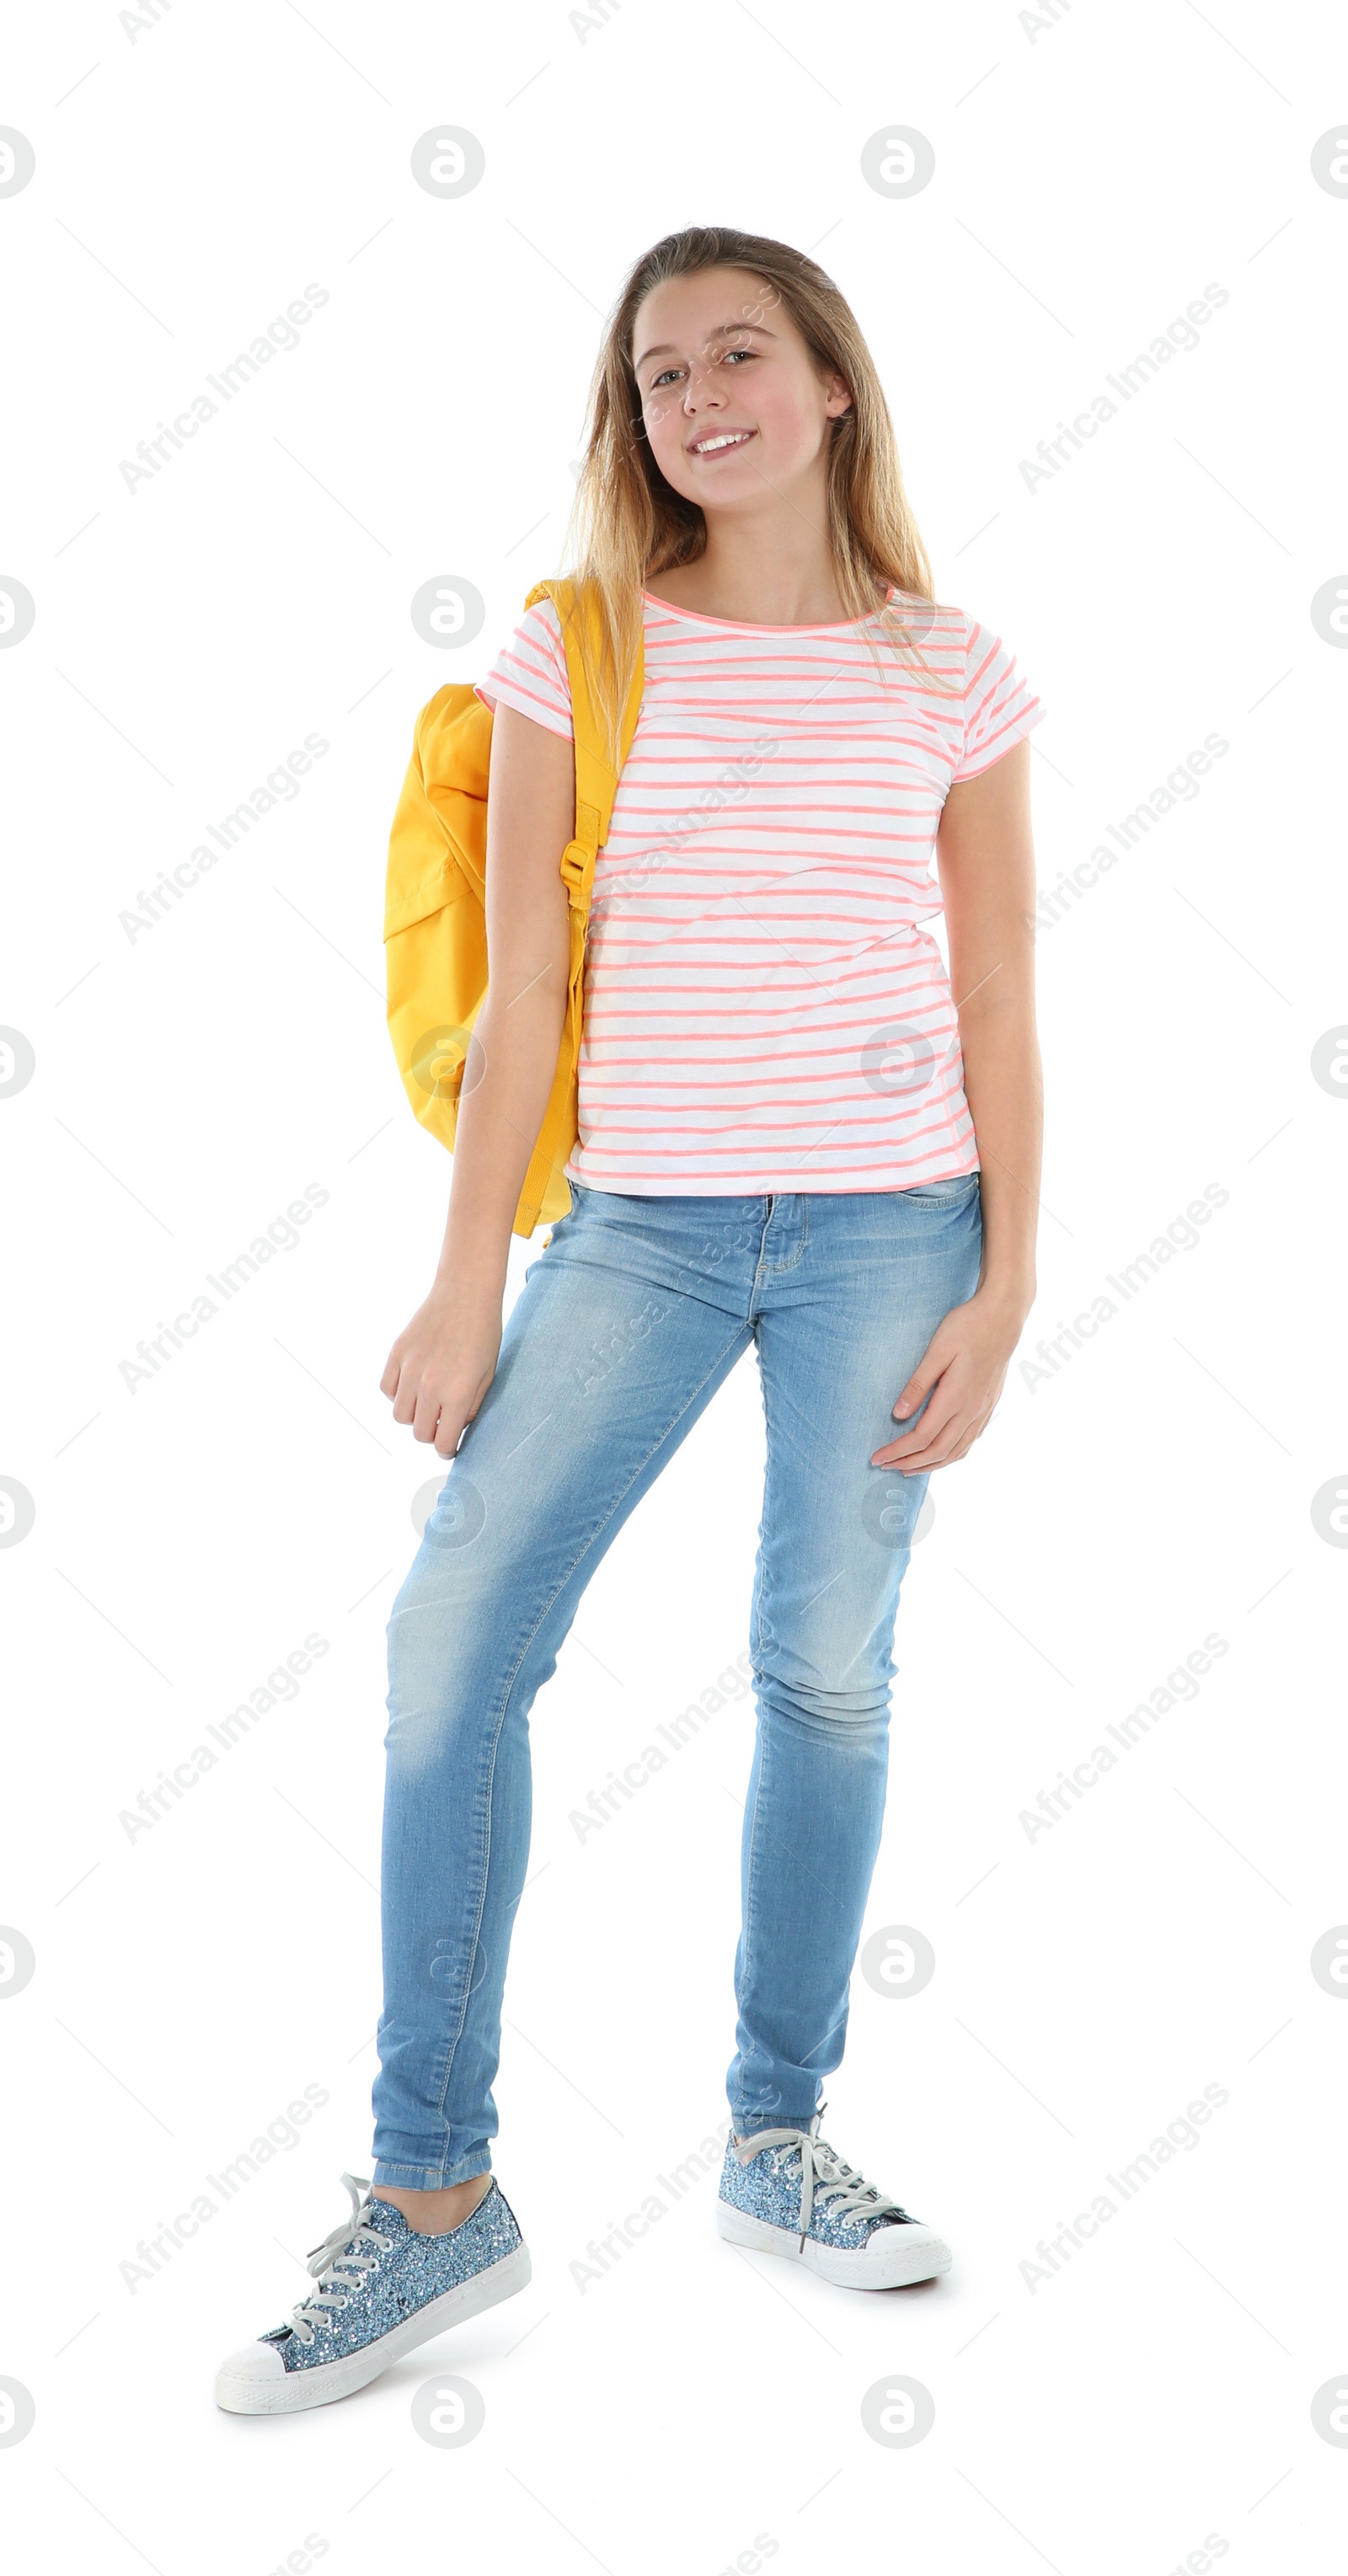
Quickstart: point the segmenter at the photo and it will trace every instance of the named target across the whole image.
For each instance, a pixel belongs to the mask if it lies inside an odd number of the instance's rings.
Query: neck
[[[792,494],[765,494],[763,506],[742,514],[707,513],[707,543],[697,561],[652,576],[647,586],[677,605],[738,623],[788,626],[843,622],[850,613],[839,592],[827,521],[826,483],[822,472],[812,475]]]

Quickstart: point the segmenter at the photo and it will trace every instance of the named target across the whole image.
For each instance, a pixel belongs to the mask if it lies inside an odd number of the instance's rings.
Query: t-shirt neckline
[[[879,611],[871,611],[865,618],[798,625],[769,625],[718,618],[678,606],[652,593],[643,586],[642,595],[644,601],[670,614],[696,622],[710,624],[736,632],[755,635],[799,635],[841,633],[854,631],[868,622]],[[885,605],[893,604],[887,597]]]

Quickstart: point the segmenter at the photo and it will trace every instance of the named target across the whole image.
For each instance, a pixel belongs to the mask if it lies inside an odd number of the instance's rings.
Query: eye
[[[652,382],[648,390],[652,393],[662,388],[668,380],[679,372],[676,368],[672,367],[661,372]]]
[[[725,351],[722,363],[726,363],[731,358],[754,358],[758,353],[748,347],[735,347]]]

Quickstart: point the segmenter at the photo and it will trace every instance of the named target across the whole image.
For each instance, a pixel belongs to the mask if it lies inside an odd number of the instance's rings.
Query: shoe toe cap
[[[286,2374],[280,2351],[276,2343],[257,2340],[246,2345],[225,2359],[219,2368],[216,2385],[217,2402],[228,2407],[255,2398],[285,2380]]]
[[[882,2266],[894,2260],[906,2267],[918,2259],[929,2266],[931,2276],[950,2268],[953,2259],[950,2246],[935,2227],[919,2221],[909,2220],[906,2224],[874,2230],[870,2242],[871,2258]]]

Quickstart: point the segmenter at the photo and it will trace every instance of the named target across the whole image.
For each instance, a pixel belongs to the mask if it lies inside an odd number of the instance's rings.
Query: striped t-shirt
[[[919,924],[942,909],[932,848],[947,790],[1003,756],[1045,713],[999,640],[964,612],[893,594],[914,616],[929,675],[882,640],[879,669],[860,623],[768,628],[694,614],[644,594],[645,672],[640,714],[596,868],[585,967],[578,1138],[565,1174],[596,1190],[649,1196],[893,1190],[979,1169],[956,1016],[941,951]],[[557,611],[548,598],[529,609],[478,692],[570,738],[570,691]]]

